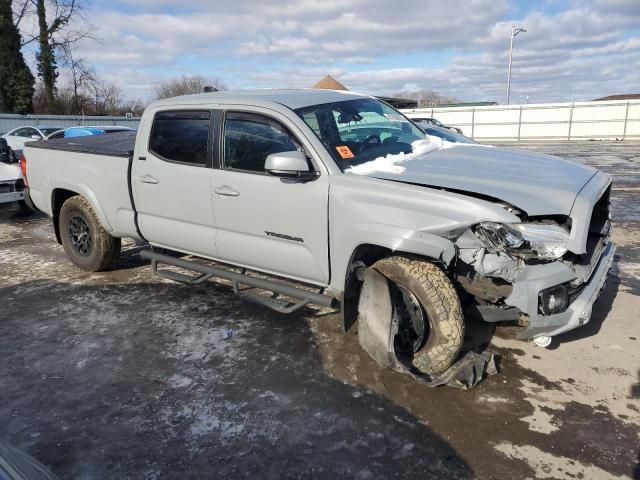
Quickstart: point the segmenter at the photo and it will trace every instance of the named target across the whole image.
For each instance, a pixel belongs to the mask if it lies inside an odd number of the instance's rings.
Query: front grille
[[[14,184],[12,183],[2,183],[4,184],[0,184],[0,194],[7,193],[9,193],[13,191],[13,188]]]

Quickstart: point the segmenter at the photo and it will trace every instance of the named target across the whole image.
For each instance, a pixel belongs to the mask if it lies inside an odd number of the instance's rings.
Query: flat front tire
[[[414,368],[431,376],[443,373],[454,363],[461,349],[464,337],[464,319],[459,298],[454,286],[445,273],[436,265],[427,261],[400,256],[393,256],[381,260],[375,263],[374,268],[390,280],[390,292],[393,311],[398,323],[398,330],[394,343],[398,355],[409,357]]]
[[[110,235],[101,225],[93,208],[83,196],[75,196],[66,200],[62,206],[58,220],[61,240],[64,250],[74,265],[86,271],[95,272],[107,269],[113,265],[119,257],[121,246],[121,240]]]

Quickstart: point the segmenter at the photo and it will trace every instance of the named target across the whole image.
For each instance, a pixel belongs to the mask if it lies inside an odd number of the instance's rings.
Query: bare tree
[[[442,95],[432,90],[426,89],[421,89],[413,91],[402,91],[398,92],[393,95],[395,97],[411,100],[418,100],[418,108],[430,108],[449,103],[457,103],[460,101],[454,97]]]
[[[94,69],[88,65],[84,59],[75,57],[70,44],[62,46],[62,64],[69,73],[70,80],[72,91],[71,107],[74,114],[78,114],[82,112],[82,102],[87,90],[97,79]]]
[[[53,105],[48,103],[46,89],[41,81],[37,83],[34,96],[34,113],[48,113],[72,115],[120,115],[128,113],[140,114],[144,107],[140,101],[132,102],[125,102],[122,90],[115,82],[101,79],[96,74],[78,87],[71,74],[62,76]]]
[[[45,99],[50,109],[54,109],[54,103],[58,73],[57,58],[63,55],[64,50],[69,50],[72,45],[84,38],[90,37],[91,28],[83,14],[82,5],[82,0],[17,0],[14,12],[14,24],[19,27],[30,16],[35,18],[32,31],[25,31],[23,35],[23,46],[35,42],[39,43],[36,55],[38,74],[44,87]]]
[[[120,108],[120,114],[124,115],[129,113],[136,117],[141,116],[146,106],[146,104],[140,99],[134,99],[132,100],[128,100],[123,103]]]
[[[37,114],[44,113],[51,113],[51,106],[48,102],[46,93],[45,88],[42,81],[38,80],[35,85],[33,97],[33,112]]]
[[[214,77],[208,77],[201,75],[193,75],[191,76],[184,76],[166,81],[158,84],[154,88],[154,95],[156,99],[161,99],[190,94],[202,93],[205,87],[209,86],[221,91],[228,89],[226,85],[221,79]]]
[[[121,113],[121,108],[123,101],[123,94],[122,90],[115,82],[109,81],[94,81],[90,87],[94,96],[93,107],[93,114],[98,115],[116,115]]]
[[[89,23],[84,15],[83,0],[14,0],[13,16],[14,24],[18,27],[29,17],[38,18],[38,9],[40,4],[44,7],[45,19],[48,34],[53,48],[58,48],[63,45],[76,43],[83,38],[92,38],[91,32],[95,29]],[[38,41],[41,35],[39,26],[34,21],[31,31],[23,31],[23,46]]]

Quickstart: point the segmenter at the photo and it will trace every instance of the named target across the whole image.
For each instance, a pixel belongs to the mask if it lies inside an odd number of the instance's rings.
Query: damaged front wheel
[[[443,271],[432,263],[400,256],[394,256],[379,261],[372,267],[390,280],[389,291],[391,298],[393,314],[397,332],[393,341],[396,354],[410,360],[413,367],[421,372],[432,376],[443,373],[455,362],[464,338],[464,321],[460,301],[454,286]]]

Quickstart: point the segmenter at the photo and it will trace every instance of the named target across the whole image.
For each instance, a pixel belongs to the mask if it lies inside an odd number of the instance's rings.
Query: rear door
[[[315,180],[304,183],[296,183],[269,175],[263,170],[267,154],[294,150],[311,151],[300,132],[295,132],[286,127],[286,119],[276,112],[252,107],[251,111],[227,111],[224,118],[221,150],[222,164],[212,177],[213,202],[216,220],[218,256],[224,261],[317,284],[327,284],[329,280],[328,243],[328,199],[329,183],[327,174],[320,174]],[[310,157],[310,168],[321,171]]]
[[[142,234],[148,241],[155,245],[212,258],[217,257],[213,209],[210,191],[212,172],[212,145],[215,140],[213,131],[214,115],[211,111],[189,108],[176,108],[156,112],[150,124],[141,125],[136,146],[132,179],[139,226]]]

